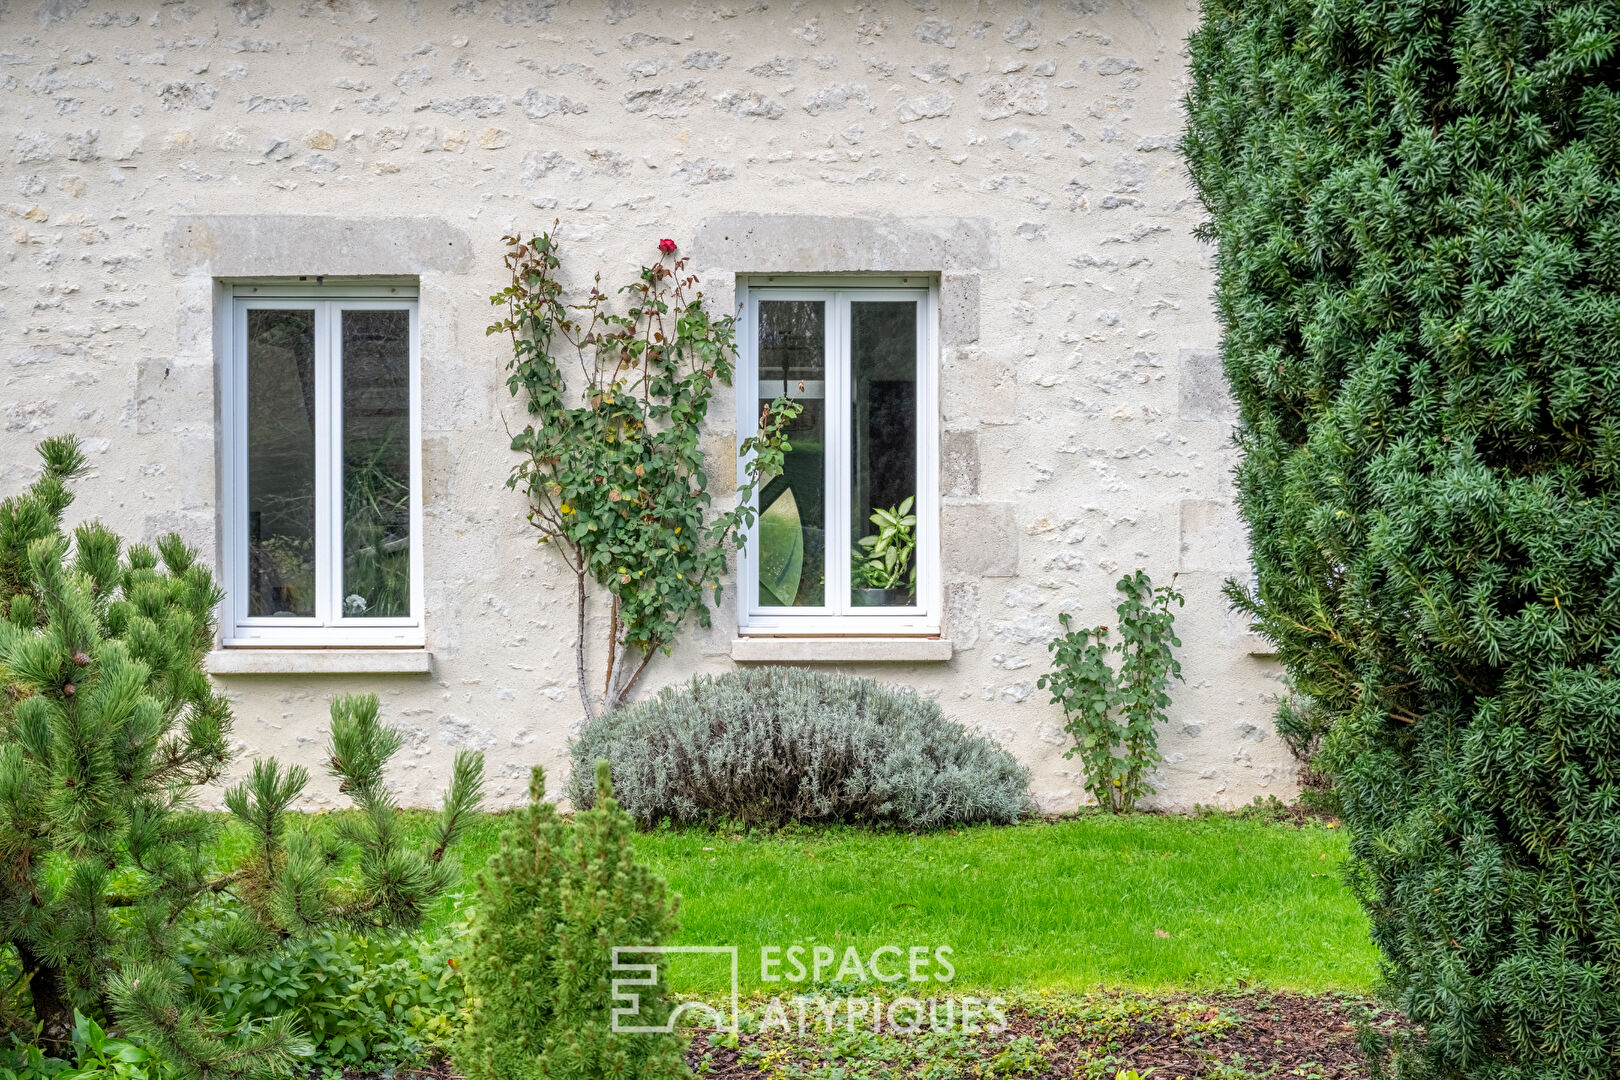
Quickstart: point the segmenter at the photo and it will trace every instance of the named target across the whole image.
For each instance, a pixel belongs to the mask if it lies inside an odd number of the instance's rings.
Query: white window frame
[[[738,441],[749,439],[758,432],[758,301],[772,299],[820,299],[826,301],[826,497],[825,606],[818,608],[771,608],[758,605],[757,518],[738,554],[738,629],[741,635],[898,637],[939,635],[942,622],[942,586],[940,557],[938,279],[924,274],[903,275],[767,275],[738,277],[739,363],[736,385]],[[918,519],[916,606],[879,609],[850,606],[851,504],[849,306],[852,301],[910,299],[918,300],[917,477],[915,512]],[[757,516],[758,492],[750,499]],[[739,457],[739,478],[747,462]]]
[[[329,282],[318,277],[288,281],[224,283],[225,327],[221,336],[222,498],[222,573],[225,595],[220,621],[224,647],[421,647],[425,644],[422,497],[419,298],[416,281]],[[246,341],[247,311],[253,308],[311,309],[315,309],[316,371],[316,615],[311,618],[248,616],[248,510]],[[410,615],[405,617],[359,618],[343,616],[340,578],[342,517],[341,454],[341,310],[408,310],[409,316]]]

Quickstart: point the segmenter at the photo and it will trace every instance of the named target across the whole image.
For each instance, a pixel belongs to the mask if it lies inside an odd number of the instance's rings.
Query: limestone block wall
[[[236,704],[239,749],[319,765],[330,696],[370,688],[411,735],[398,780],[410,800],[432,802],[458,745],[488,750],[496,802],[518,800],[531,763],[565,769],[567,736],[580,717],[572,671],[572,579],[527,531],[521,500],[506,489],[508,401],[499,339],[485,339],[505,234],[559,225],[570,282],[627,279],[666,235],[680,241],[714,297],[728,303],[737,272],[912,269],[941,275],[942,532],[951,661],[859,666],[937,697],[948,713],[999,738],[1031,765],[1041,806],[1060,811],[1083,800],[1057,712],[1034,686],[1062,610],[1091,623],[1111,616],[1116,577],[1140,565],[1161,582],[1179,572],[1185,685],[1177,687],[1157,802],[1175,807],[1291,794],[1295,765],[1270,726],[1279,673],[1219,595],[1222,579],[1247,576],[1244,531],[1231,506],[1231,409],[1220,377],[1209,255],[1192,236],[1201,215],[1176,152],[1192,4],[1181,0],[901,0],[647,3],[643,0],[16,0],[0,7],[0,202],[9,226],[0,276],[0,469],[7,492],[34,476],[33,442],[50,433],[79,432],[95,463],[71,514],[100,517],[134,538],[177,530],[218,560],[217,281],[230,276],[404,274],[420,279],[429,675],[222,676]],[[734,596],[649,670],[650,685],[730,666]],[[731,403],[718,401],[709,443],[716,457],[732,454]]]

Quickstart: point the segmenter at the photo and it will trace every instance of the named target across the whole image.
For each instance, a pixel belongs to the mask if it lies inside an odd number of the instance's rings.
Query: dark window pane
[[[410,568],[409,311],[397,310],[346,310],[341,312],[343,523],[342,615],[349,617],[405,617],[411,612]]]
[[[247,451],[248,615],[253,616],[313,616],[315,612],[315,363],[313,310],[247,310]]]
[[[911,606],[915,601],[916,580],[917,306],[914,301],[853,302],[851,306],[852,471],[851,604],[864,607]]]
[[[781,395],[792,399],[804,409],[786,433],[792,449],[787,453],[783,472],[763,487],[759,496],[759,605],[771,607],[820,607],[825,601],[825,418],[826,412],[825,303],[806,300],[763,300],[758,304],[758,405],[762,408]]]

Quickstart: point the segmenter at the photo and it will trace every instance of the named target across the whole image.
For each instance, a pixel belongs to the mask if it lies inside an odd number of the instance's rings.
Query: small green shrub
[[[73,1061],[49,1057],[38,1046],[22,1046],[9,1050],[0,1050],[0,1080],[171,1080],[176,1075],[138,1041],[110,1036],[92,1019],[76,1011],[70,1036]]]
[[[1004,1050],[994,1056],[988,1069],[990,1075],[996,1077],[1034,1077],[1052,1071],[1048,1056],[1056,1050],[1051,1042],[1039,1042],[1031,1035],[1022,1035],[1013,1039]]]
[[[1028,773],[1005,749],[944,716],[937,705],[909,690],[868,679],[789,668],[772,667],[698,678],[587,724],[571,746],[574,770],[570,794],[576,805],[591,806],[590,762],[609,760],[622,805],[643,826],[667,819],[677,823],[726,820],[772,826],[798,822],[857,822],[923,828],[982,821],[1009,823],[1028,811]]]
[[[1171,602],[1181,607],[1185,598],[1171,586],[1154,588],[1148,575],[1139,569],[1115,584],[1124,597],[1117,606],[1119,642],[1110,644],[1108,625],[1070,631],[1071,618],[1066,612],[1058,617],[1065,632],[1048,644],[1054,659],[1053,671],[1041,676],[1036,685],[1052,691],[1051,702],[1063,708],[1075,745],[1064,757],[1081,756],[1086,788],[1101,806],[1115,812],[1131,812],[1141,796],[1154,792],[1146,779],[1162,757],[1157,751],[1157,727],[1171,701],[1166,691],[1170,678],[1181,678],[1180,665],[1172,650],[1181,644],[1174,634]],[[1109,662],[1109,655],[1118,655],[1117,667]]]
[[[534,769],[530,805],[514,815],[479,881],[479,897],[465,968],[470,1005],[468,1023],[454,1060],[470,1080],[535,1080],[567,1077],[582,1080],[670,1080],[686,1076],[682,1041],[675,1035],[619,1033],[612,1030],[610,980],[613,947],[658,945],[675,931],[676,899],[667,895],[665,882],[636,861],[632,845],[633,823],[614,800],[606,762],[598,767],[594,806],[565,823],[544,796],[544,770]],[[669,1017],[671,1007],[660,985],[636,987],[641,1004],[633,1022],[638,1026],[659,1026]]]
[[[465,1002],[462,979],[451,962],[460,944],[453,932],[430,938],[349,934],[325,930],[278,953],[217,959],[202,947],[186,963],[197,984],[205,988],[222,1023],[233,1027],[254,1023],[260,1017],[291,1015],[308,1039],[312,1049],[305,1062],[315,1073],[352,1066],[384,1067],[418,1063],[449,1046]]]
[[[1299,804],[1318,813],[1336,814],[1340,813],[1331,778],[1316,762],[1332,726],[1332,715],[1308,695],[1296,692],[1289,694],[1279,703],[1275,719],[1276,731],[1300,765],[1299,778]]]

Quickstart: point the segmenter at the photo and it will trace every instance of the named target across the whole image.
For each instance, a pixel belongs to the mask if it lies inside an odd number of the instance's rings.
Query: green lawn
[[[794,985],[761,983],[760,946],[804,945],[807,966],[817,945],[831,946],[840,960],[852,944],[865,959],[879,946],[950,946],[955,991],[1220,988],[1239,979],[1271,989],[1369,991],[1378,967],[1364,918],[1341,879],[1346,846],[1343,830],[1228,818],[1090,815],[1071,820],[914,835],[840,828],[737,835],[700,830],[658,831],[639,836],[636,849],[681,897],[679,944],[738,945],[743,991],[795,992]],[[497,846],[502,816],[482,815],[470,829],[459,852],[468,873],[467,895],[443,902],[443,910],[472,901],[471,874]],[[668,969],[676,989],[707,994],[722,988],[716,962],[694,960]]]
[[[1346,846],[1343,830],[1235,819],[1092,815],[1061,822],[974,828],[921,835],[841,829],[736,835],[699,830],[661,831],[640,835],[636,848],[681,897],[679,944],[739,945],[743,991],[793,992],[793,985],[760,983],[760,945],[804,945],[807,966],[816,945],[832,946],[840,960],[850,944],[865,958],[881,945],[951,947],[957,991],[1122,988],[1149,990],[1220,986],[1238,979],[1274,989],[1368,991],[1378,968],[1364,918],[1341,879]],[[502,818],[486,814],[473,825],[460,852],[469,875],[496,848]],[[677,988],[710,993],[720,976],[713,961],[669,970]]]

